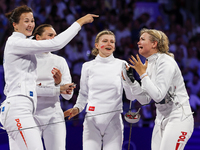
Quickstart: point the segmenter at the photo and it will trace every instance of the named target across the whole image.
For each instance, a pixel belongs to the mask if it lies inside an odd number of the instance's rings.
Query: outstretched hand
[[[68,117],[69,116],[68,120],[69,120],[73,117],[77,115],[79,113],[79,109],[76,107],[74,108],[68,109],[68,110],[64,112],[64,117]]]
[[[92,14],[88,14],[84,16],[77,20],[76,23],[77,21],[80,25],[81,26],[88,23],[92,23],[93,22],[95,17],[99,17],[99,15]]]
[[[139,75],[140,76],[145,73],[147,68],[148,62],[146,59],[145,64],[142,63],[140,58],[138,54],[137,53],[136,58],[131,55],[131,58],[128,60],[132,63],[128,65],[130,66],[130,67],[136,70],[136,71]]]

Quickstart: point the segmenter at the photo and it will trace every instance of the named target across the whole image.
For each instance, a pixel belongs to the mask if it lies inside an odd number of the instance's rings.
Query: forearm
[[[140,85],[136,80],[133,85],[132,83],[131,89],[132,87],[132,92],[134,99],[136,99],[139,103],[143,104],[141,105],[148,104],[151,100],[151,98],[150,97]]]
[[[132,101],[135,100],[135,96],[134,98],[133,93],[131,86],[125,81],[123,81],[123,87],[125,92],[126,98]]]
[[[72,94],[61,94],[64,99],[66,100],[70,100],[72,97],[74,92],[70,93]]]
[[[87,103],[87,98],[88,97],[84,96],[80,91],[75,105],[74,104],[74,109],[76,106],[79,110],[79,113],[83,111]]]
[[[14,41],[13,39],[12,44],[12,45],[16,45],[15,46],[16,51],[13,51],[13,53],[25,55],[30,54],[34,54],[51,51],[56,51],[62,49],[65,45],[69,43],[74,36],[76,36],[79,31],[81,28],[81,26],[76,22],[75,22],[67,29],[61,33],[59,34],[54,38],[50,40],[41,40],[39,41],[27,39],[21,39]]]
[[[45,97],[59,96],[60,94],[60,86],[57,87],[53,86],[36,86],[37,96],[47,96]]]
[[[48,97],[55,96],[59,96],[62,92],[67,90],[68,85],[54,86],[40,86],[38,85],[36,86],[37,96],[44,96]],[[70,99],[72,96],[72,94],[62,94],[66,96],[67,99]],[[68,97],[65,95],[71,95]]]
[[[145,90],[148,94],[155,102],[159,102],[164,98],[164,94],[162,94],[162,92],[159,88],[159,87],[154,84],[148,76],[146,77],[144,77],[141,81],[143,86]]]

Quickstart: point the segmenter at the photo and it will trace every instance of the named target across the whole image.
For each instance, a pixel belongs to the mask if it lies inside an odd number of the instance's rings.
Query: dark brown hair
[[[22,6],[17,7],[13,10],[12,11],[5,14],[5,15],[9,20],[13,31],[14,31],[13,22],[17,23],[18,24],[20,20],[20,16],[24,13],[33,12],[31,8],[26,5],[22,5]]]
[[[39,26],[35,29],[35,30],[33,34],[34,38],[33,36],[33,39],[36,39],[36,35],[40,35],[41,36],[45,30],[43,29],[46,27],[52,27],[53,29],[52,25],[48,24],[43,24]]]

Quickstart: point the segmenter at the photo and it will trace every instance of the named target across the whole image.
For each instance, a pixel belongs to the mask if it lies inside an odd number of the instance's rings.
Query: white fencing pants
[[[89,117],[87,116],[90,116],[88,112],[84,121],[83,138],[83,150],[101,150],[102,145],[103,146],[103,150],[112,150],[110,149],[116,150],[120,150],[122,149],[123,139],[123,124],[121,116],[122,115],[118,113],[113,115],[111,114],[105,114],[97,116]],[[110,115],[112,116],[110,119]]]
[[[1,107],[1,121],[3,126],[6,130],[8,134],[10,143],[9,142],[10,148],[10,150],[16,150],[15,144],[17,145],[20,150],[43,150],[42,139],[41,141],[39,130],[37,126],[33,117],[33,105],[32,101],[28,97],[22,96],[14,96],[5,100]]]
[[[194,126],[194,120],[192,115],[191,115],[185,119],[182,120],[182,119],[181,115],[185,115],[183,114],[182,113],[181,107],[173,112],[173,116],[167,117],[169,118],[164,119],[161,125],[155,124],[155,126],[153,130],[152,139],[152,147],[151,145],[152,150],[183,150],[187,142],[191,136],[193,132]],[[189,106],[188,109],[190,109]],[[187,109],[186,107],[185,111]]]

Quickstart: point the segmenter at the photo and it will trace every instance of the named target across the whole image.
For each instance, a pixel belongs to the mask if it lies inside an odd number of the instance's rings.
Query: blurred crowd
[[[187,9],[185,0],[101,0],[97,1],[93,0],[0,0],[0,65],[3,66],[3,55],[5,42],[11,34],[8,21],[3,14],[10,11],[20,5],[27,5],[33,9],[35,18],[36,27],[41,24],[46,23],[51,24],[55,29],[58,34],[71,25],[75,21],[79,18],[88,13],[98,14],[100,17],[91,24],[88,24],[84,26],[76,37],[65,47],[61,50],[55,53],[65,58],[69,66],[72,76],[73,82],[77,84],[73,97],[70,101],[66,101],[61,98],[61,105],[63,110],[70,108],[75,104],[78,93],[82,64],[94,58],[91,54],[91,51],[94,46],[94,41],[98,32],[103,30],[108,29],[114,32],[116,37],[116,50],[114,53],[115,57],[126,60],[132,55],[136,55],[138,51],[137,43],[139,38],[139,31],[143,28],[152,28],[162,30],[168,36],[170,43],[170,52],[172,52],[182,72],[190,99],[191,106],[194,113],[195,123],[195,127],[200,127],[200,44],[200,28],[198,20],[195,16],[194,8]],[[132,104],[132,111],[137,111],[141,106],[141,120],[134,126],[148,127],[152,127],[155,119],[155,107],[153,102],[148,105],[142,106],[135,100]],[[138,9],[139,4],[154,4],[154,8],[158,8],[158,13],[153,15],[151,13]],[[73,121],[67,121],[68,125],[79,126],[77,125],[82,125],[84,114],[84,112],[77,116]],[[128,112],[130,102],[125,97],[123,98],[124,104],[124,114]],[[4,84],[3,78],[0,78],[0,84]],[[139,81],[138,74],[134,73],[137,80]],[[3,95],[0,95],[1,102],[2,100]],[[200,7],[200,2],[196,2]],[[126,122],[125,126],[129,124]],[[141,59],[144,60],[141,55]]]

